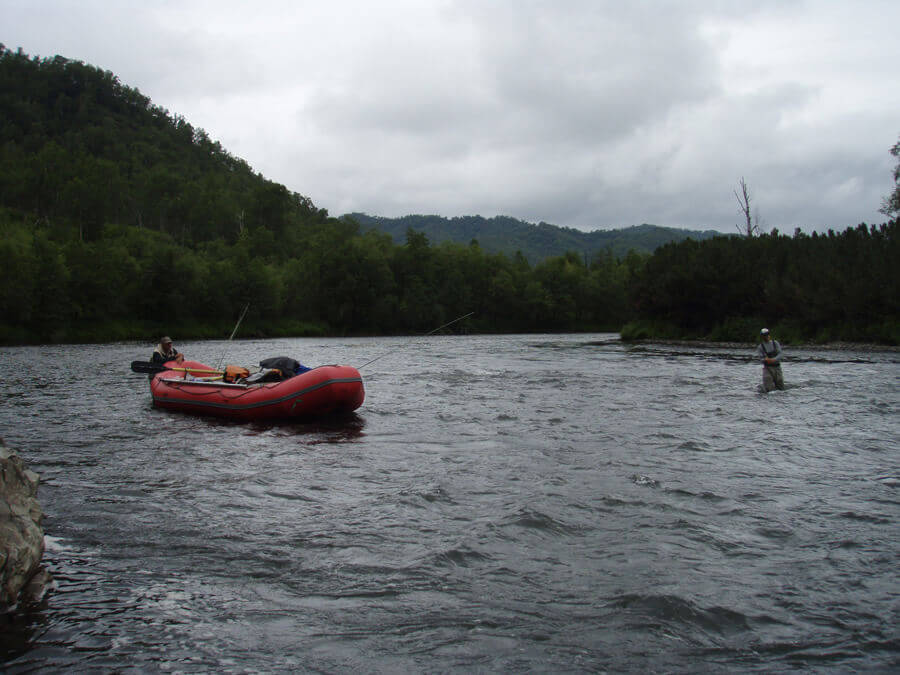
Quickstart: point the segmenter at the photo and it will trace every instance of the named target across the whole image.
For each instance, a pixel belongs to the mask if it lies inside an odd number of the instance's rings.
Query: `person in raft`
[[[763,366],[763,381],[762,385],[765,392],[769,392],[775,389],[781,390],[785,389],[783,374],[781,368],[782,347],[778,341],[771,338],[770,331],[766,328],[761,328],[761,341],[757,351],[757,356],[761,359]]]
[[[167,336],[161,338],[160,342],[156,347],[151,357],[151,363],[158,364],[162,364],[173,360],[180,364],[184,361],[184,356],[175,349],[171,338]]]

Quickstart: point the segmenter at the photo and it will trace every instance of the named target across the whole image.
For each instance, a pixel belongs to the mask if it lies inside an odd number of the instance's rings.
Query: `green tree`
[[[61,247],[49,238],[46,232],[40,230],[34,233],[33,244],[35,263],[35,278],[41,281],[34,285],[32,323],[38,337],[54,340],[65,335],[65,330],[72,313],[69,294],[69,285],[70,273]]]
[[[900,140],[891,148],[890,153],[896,158],[898,158],[898,163],[893,172],[893,177],[895,185],[891,194],[884,198],[882,207],[880,212],[890,217],[900,215]]]
[[[7,226],[2,231],[0,238],[0,259],[3,263],[0,267],[0,323],[15,326],[22,326],[29,323],[33,315],[35,289],[37,285],[35,276],[36,262],[30,233],[24,227]]]

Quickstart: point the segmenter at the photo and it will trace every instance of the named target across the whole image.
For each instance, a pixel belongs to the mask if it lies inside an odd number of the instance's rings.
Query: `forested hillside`
[[[132,225],[170,234],[176,242],[190,245],[219,238],[232,243],[246,228],[265,227],[277,235],[292,221],[322,221],[322,216],[307,199],[257,175],[244,161],[231,155],[201,129],[192,127],[184,118],[155,105],[137,90],[124,85],[110,72],[59,57],[39,60],[0,47],[0,198],[3,206],[16,208],[56,230],[72,228],[83,241],[101,239],[104,224]]]
[[[618,254],[608,245],[587,256],[575,230],[528,225],[538,242],[547,234],[573,236],[572,251],[532,262],[524,254],[487,251],[484,232],[459,242],[436,242],[410,225],[398,244],[389,234],[362,230],[356,220],[333,218],[307,198],[261,176],[184,119],[156,105],[108,71],[61,57],[41,59],[0,47],[0,317],[0,342],[155,340],[162,332],[185,338],[227,336],[246,302],[251,304],[240,333],[251,336],[421,334],[466,313],[475,315],[453,328],[476,332],[617,330],[628,323],[626,334],[754,340],[761,322],[798,339],[852,339],[900,343],[897,220],[878,227],[861,226],[822,236],[768,234],[760,237],[722,236],[667,244],[652,254]],[[462,229],[472,219],[455,219]]]
[[[358,222],[363,231],[373,229],[390,234],[396,243],[403,243],[409,228],[426,235],[430,241],[437,243],[450,242],[467,244],[474,240],[487,252],[512,256],[520,252],[531,263],[540,262],[547,258],[575,252],[588,259],[608,249],[616,257],[623,257],[631,251],[639,253],[650,253],[664,244],[688,239],[703,240],[722,234],[712,230],[698,231],[664,227],[647,224],[617,229],[586,232],[567,227],[561,227],[542,222],[537,225],[509,217],[495,217],[467,216],[448,218],[435,215],[412,215],[396,218],[378,217],[360,213],[352,213],[343,217]]]

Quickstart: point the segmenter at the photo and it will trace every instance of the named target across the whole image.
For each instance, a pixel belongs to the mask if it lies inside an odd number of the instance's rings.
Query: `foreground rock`
[[[0,612],[10,611],[21,599],[41,593],[48,576],[40,564],[44,549],[44,540],[41,525],[43,513],[37,499],[39,476],[27,468],[20,457],[0,440]]]

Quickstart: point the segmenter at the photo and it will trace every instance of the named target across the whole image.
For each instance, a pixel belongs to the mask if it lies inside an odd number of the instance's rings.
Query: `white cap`
[[[764,335],[769,334],[769,332],[770,332],[768,328],[762,328],[761,330],[761,334]]]

